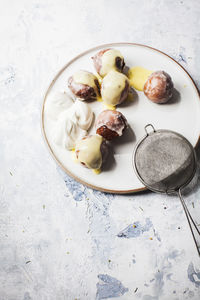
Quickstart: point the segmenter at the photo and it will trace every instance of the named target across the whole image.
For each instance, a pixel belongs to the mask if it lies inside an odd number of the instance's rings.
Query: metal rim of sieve
[[[132,164],[135,172],[139,180],[150,190],[157,193],[164,194],[172,194],[177,193],[178,190],[183,188],[184,187],[189,184],[189,183],[193,178],[195,174],[197,166],[197,160],[195,151],[193,147],[189,141],[182,135],[178,133],[171,130],[162,129],[156,130],[152,124],[147,124],[144,128],[146,135],[140,140],[139,140],[134,149],[132,157]],[[143,180],[137,167],[136,160],[136,153],[138,150],[140,146],[146,139],[156,133],[161,133],[165,134],[166,133],[170,133],[180,138],[187,143],[191,150],[191,154],[193,154],[194,166],[192,174],[191,174],[181,186],[177,186],[177,188],[164,191],[161,191],[157,189],[153,188]],[[152,128],[152,131],[148,132],[147,128],[150,127]]]

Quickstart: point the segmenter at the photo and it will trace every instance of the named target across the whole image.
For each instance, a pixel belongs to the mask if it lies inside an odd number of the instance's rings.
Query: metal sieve
[[[200,236],[200,232],[187,207],[181,193],[181,189],[187,185],[193,179],[196,169],[196,156],[194,148],[186,138],[175,132],[168,130],[155,130],[154,125],[149,124],[144,127],[146,134],[137,144],[133,154],[133,164],[136,174],[141,182],[149,189],[155,192],[166,194],[177,194],[179,197],[183,207],[199,256],[200,254],[200,250],[197,243],[192,225],[193,224],[196,231]]]

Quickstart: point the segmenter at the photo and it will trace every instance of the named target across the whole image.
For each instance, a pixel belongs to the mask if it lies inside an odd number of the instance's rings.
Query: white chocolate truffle
[[[72,76],[68,79],[68,86],[72,93],[77,97],[82,100],[86,100],[95,99],[99,96],[99,84],[98,80],[96,76],[90,72],[82,70],[78,71]]]
[[[103,142],[103,138],[101,136],[97,135],[92,135],[84,138],[78,141],[76,144],[75,150],[78,161],[84,165],[88,168],[93,169],[100,169],[102,165],[103,160],[102,157],[101,146]]]
[[[114,70],[121,72],[124,66],[124,59],[120,51],[115,49],[105,49],[100,51],[93,57],[92,57],[94,64],[96,70],[99,75],[103,77],[108,74],[109,71]]]
[[[129,90],[129,82],[127,77],[123,74],[116,71],[112,70],[105,76],[102,82],[101,91],[102,99],[106,104],[115,106],[116,105],[121,103],[127,98]]]

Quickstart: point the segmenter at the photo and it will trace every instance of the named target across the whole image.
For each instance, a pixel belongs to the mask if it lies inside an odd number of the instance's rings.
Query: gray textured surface
[[[165,1],[145,0],[109,1],[23,0],[13,1],[0,1],[0,25],[1,48],[0,63],[0,101],[1,105],[0,126],[1,155],[0,190],[0,300],[51,300],[76,299],[87,300],[112,298],[117,299],[167,300],[188,299],[198,300],[200,296],[200,264],[187,223],[180,204],[177,198],[159,195],[151,193],[125,196],[109,195],[91,190],[77,183],[60,171],[46,150],[41,136],[40,123],[40,111],[43,95],[50,81],[58,70],[70,59],[82,51],[98,44],[123,41],[143,43],[164,51],[176,59],[188,70],[199,85],[200,63],[199,55],[200,47],[200,1]],[[200,222],[199,217],[199,174],[186,190],[186,199],[195,218]]]

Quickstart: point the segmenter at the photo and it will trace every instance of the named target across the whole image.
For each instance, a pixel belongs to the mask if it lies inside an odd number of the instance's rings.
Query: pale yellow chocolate
[[[102,63],[100,73],[100,75],[104,77],[108,72],[114,69],[115,70],[117,70],[116,63],[116,57],[121,57],[119,58],[123,59],[123,57],[119,50],[113,49],[111,49],[107,51],[102,55]]]
[[[93,169],[94,174],[99,175],[101,173],[101,169]]]
[[[78,150],[78,161],[84,163],[88,168],[93,169],[100,169],[102,164],[102,160],[101,145],[103,141],[103,139],[101,136],[97,135],[93,135],[91,136],[90,136],[85,139],[80,140],[76,143],[76,147],[75,149],[76,153]]]
[[[96,83],[95,82],[96,79],[98,81],[97,77],[93,74],[89,72],[82,70],[80,70],[74,74],[73,77],[74,81],[77,83],[78,83],[90,86],[90,87],[94,88],[96,95],[100,95],[99,94]]]
[[[126,83],[127,80],[128,82],[128,78],[123,74],[116,71],[112,70],[105,76],[102,82],[102,87],[101,91],[102,99],[106,104],[114,106],[120,103],[121,94],[125,87]]]
[[[136,89],[140,91],[143,91],[143,88],[145,83],[150,75],[151,75],[152,71],[149,70],[139,66],[134,66],[136,67],[131,68],[128,73],[129,81],[131,86],[132,86]]]
[[[103,104],[103,108],[105,109],[112,110],[116,110],[116,106],[104,103]]]

